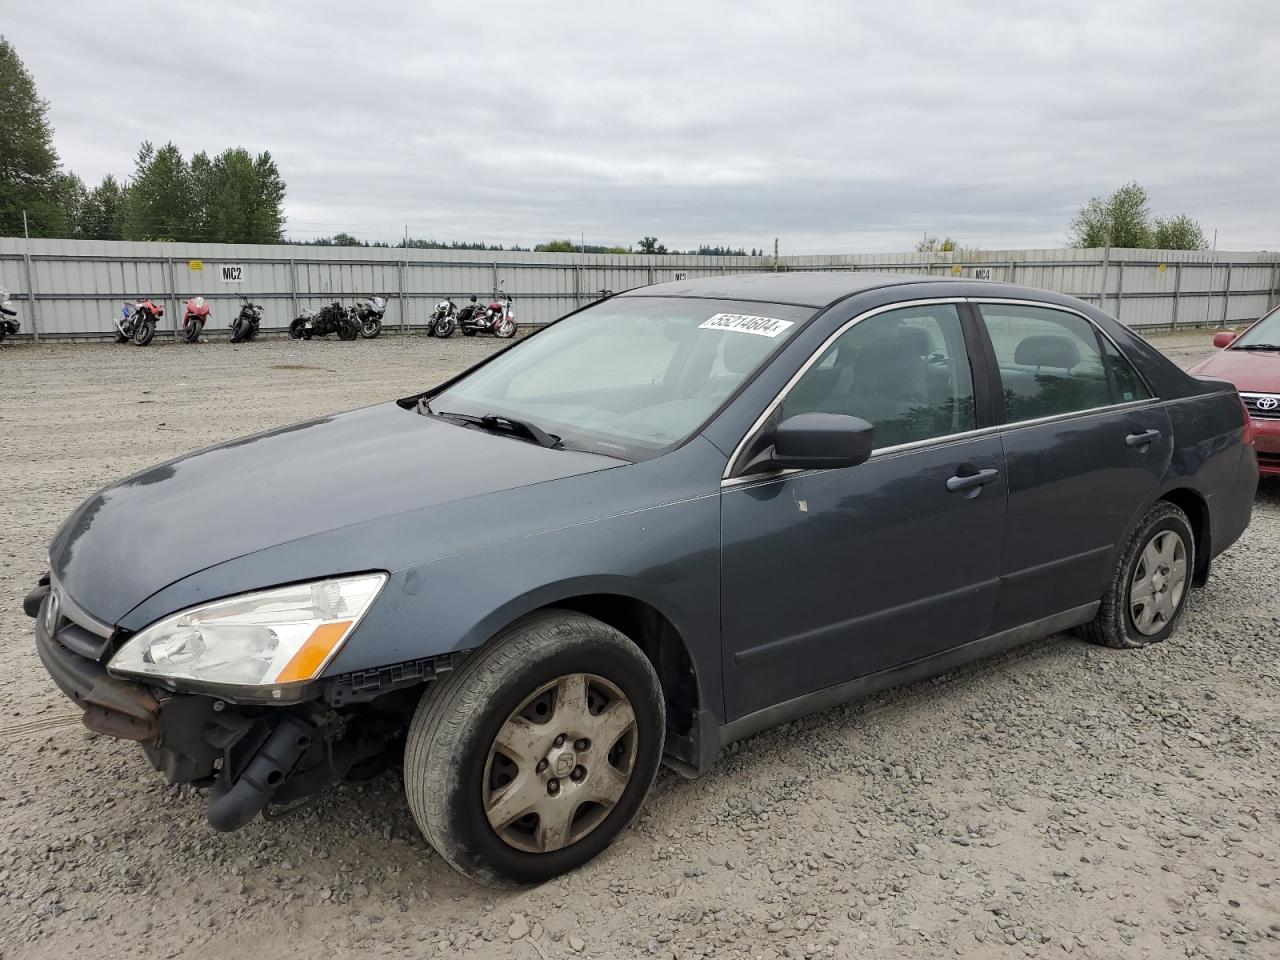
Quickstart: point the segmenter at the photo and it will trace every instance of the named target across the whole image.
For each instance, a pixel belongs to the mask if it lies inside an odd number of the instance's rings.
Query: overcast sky
[[[676,248],[714,242],[764,248],[779,236],[783,253],[902,251],[927,231],[981,247],[1062,246],[1075,208],[1131,179],[1149,188],[1155,213],[1189,212],[1225,250],[1280,249],[1280,2],[928,2],[532,3],[112,2],[0,0],[0,23],[49,100],[57,147],[66,165],[92,186],[107,172],[128,176],[140,140],[175,141],[187,155],[236,145],[272,152],[287,182],[287,234],[297,239],[348,231],[369,240],[416,236],[528,245],[558,236],[626,246],[649,234]]]

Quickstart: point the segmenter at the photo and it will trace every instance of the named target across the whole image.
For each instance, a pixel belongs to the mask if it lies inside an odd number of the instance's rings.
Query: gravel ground
[[[85,495],[113,478],[193,448],[313,415],[407,394],[482,355],[494,342],[413,338],[354,343],[158,344],[150,348],[79,345],[20,346],[0,352],[0,489],[4,489],[0,629],[6,671],[0,705],[0,957],[11,958],[227,956],[604,957],[1057,957],[1280,957],[1280,707],[1280,608],[1273,582],[1280,523],[1280,484],[1263,484],[1251,529],[1216,565],[1211,585],[1195,594],[1173,640],[1140,653],[1099,649],[1061,635],[943,676],[768,732],[729,750],[705,778],[691,783],[664,771],[639,823],[586,868],[533,890],[492,890],[464,882],[424,845],[406,809],[397,775],[331,791],[307,814],[219,836],[204,824],[204,799],[192,790],[166,786],[134,745],[91,735],[41,670],[19,600],[44,567],[46,545],[58,524]],[[1184,364],[1208,351],[1207,333],[1157,341]]]

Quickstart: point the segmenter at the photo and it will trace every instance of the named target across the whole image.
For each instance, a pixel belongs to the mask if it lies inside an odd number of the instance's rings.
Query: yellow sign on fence
[[[1159,263],[1157,267],[1158,272],[1167,272],[1167,263]]]
[[[188,264],[190,271],[203,271],[203,260],[190,260]]]

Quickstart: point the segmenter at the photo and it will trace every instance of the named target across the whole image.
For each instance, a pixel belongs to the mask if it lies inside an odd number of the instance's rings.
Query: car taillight
[[[1250,413],[1242,398],[1240,398],[1241,405],[1244,416],[1244,429],[1242,441],[1246,446],[1254,443],[1254,423]]]

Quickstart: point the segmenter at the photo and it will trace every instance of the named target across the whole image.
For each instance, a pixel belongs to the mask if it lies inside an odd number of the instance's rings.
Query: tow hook
[[[238,779],[228,786],[226,773],[211,788],[207,815],[209,823],[217,830],[226,832],[236,830],[245,825],[268,804],[310,747],[317,732],[313,725],[295,716],[286,715],[246,766]]]

